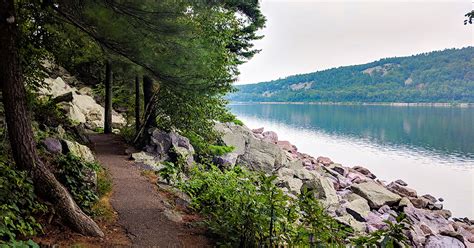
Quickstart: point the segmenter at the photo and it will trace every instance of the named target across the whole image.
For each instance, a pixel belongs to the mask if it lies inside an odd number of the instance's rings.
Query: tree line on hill
[[[270,102],[413,102],[474,102],[474,46],[460,49],[450,49],[404,57],[388,58],[362,65],[347,66],[310,73],[291,76],[285,78],[262,83],[236,86],[239,91],[230,95],[229,99],[233,101]]]

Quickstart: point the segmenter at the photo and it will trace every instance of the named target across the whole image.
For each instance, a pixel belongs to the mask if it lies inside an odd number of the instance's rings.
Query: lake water
[[[229,106],[234,114],[250,128],[266,127],[264,129],[277,132],[280,140],[287,140],[297,146],[299,151],[315,156],[326,156],[337,162],[347,166],[361,165],[369,169],[380,179],[389,182],[401,178],[421,195],[428,193],[444,199],[443,206],[453,212],[453,216],[474,218],[474,108],[434,107],[412,107],[347,105],[271,104],[231,104]]]

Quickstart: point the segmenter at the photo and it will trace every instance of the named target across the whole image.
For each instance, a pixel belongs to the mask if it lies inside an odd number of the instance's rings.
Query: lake
[[[299,151],[315,156],[326,156],[338,163],[348,166],[360,165],[369,169],[380,179],[388,183],[401,178],[421,195],[427,193],[444,199],[443,206],[453,212],[453,216],[474,218],[474,108],[403,106],[328,105],[304,104],[229,104],[231,111],[250,128],[266,127],[264,129],[277,132],[280,140],[287,140],[297,146]]]

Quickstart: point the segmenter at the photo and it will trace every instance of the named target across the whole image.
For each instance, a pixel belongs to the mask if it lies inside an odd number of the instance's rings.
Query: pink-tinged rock
[[[260,127],[262,128],[252,129],[252,132],[255,134],[262,134],[264,130],[264,127]]]
[[[275,132],[271,131],[266,131],[262,133],[263,137],[263,140],[271,143],[276,143],[278,140],[278,136]]]
[[[373,211],[371,212],[369,212],[366,218],[365,217],[367,223],[368,231],[370,232],[383,229],[387,227],[388,225],[385,223],[384,223],[380,213]]]
[[[391,182],[386,188],[393,192],[402,196],[409,197],[416,197],[417,195],[417,194],[416,190],[401,185],[395,182]]]
[[[394,182],[402,186],[408,186],[408,184],[402,180],[400,179],[399,179]]]
[[[465,246],[462,242],[455,238],[446,236],[441,236],[433,235],[427,238],[424,248],[440,248],[444,247],[457,248],[464,248]]]
[[[317,162],[323,164],[325,166],[327,166],[334,163],[333,162],[330,158],[326,157],[323,157],[321,156],[317,158]]]
[[[472,225],[468,225],[464,223],[456,222],[455,223],[454,221],[453,226],[456,232],[463,236],[464,240],[464,241],[469,248],[469,246],[470,244],[473,248],[474,246],[474,226]]]
[[[407,215],[408,219],[411,221],[413,226],[417,226],[421,228],[421,225],[425,225],[430,228],[433,234],[437,235],[443,232],[447,233],[448,232],[453,232],[455,231],[451,223],[443,217],[432,212],[427,210],[414,208],[415,207],[404,207],[404,211]]]
[[[291,153],[295,153],[295,155],[297,151],[297,147],[293,145],[288,141],[277,141],[276,144],[281,148],[286,151],[287,151]]]
[[[352,172],[348,172],[347,176],[345,177],[353,183],[362,183],[367,181],[368,179],[368,178],[361,174]]]
[[[369,178],[374,179],[377,177],[366,168],[360,166],[356,166],[351,169],[353,169],[358,172],[364,175]]]
[[[384,214],[390,212],[391,208],[387,205],[384,205],[378,209],[378,211],[380,214]]]

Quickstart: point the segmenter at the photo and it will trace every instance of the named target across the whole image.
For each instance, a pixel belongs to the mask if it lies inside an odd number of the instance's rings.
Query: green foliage
[[[179,167],[173,163],[171,162],[164,162],[162,163],[164,167],[165,168],[160,169],[158,173],[159,173],[160,177],[166,181],[168,183],[166,184],[171,184],[175,182],[178,178],[178,174],[180,171]]]
[[[298,203],[300,211],[302,212],[302,227],[297,235],[299,235],[298,239],[303,241],[308,240],[314,245],[324,246],[326,244],[330,244],[343,247],[346,239],[351,232],[351,230],[344,227],[334,219],[327,214],[326,213],[324,208],[314,197],[314,193],[311,191],[307,191],[300,194]]]
[[[32,240],[23,241],[21,240],[13,240],[5,243],[1,243],[0,241],[0,248],[40,248],[40,246]]]
[[[409,246],[407,237],[404,232],[410,229],[410,222],[404,212],[402,212],[397,216],[392,216],[396,219],[395,223],[388,220],[383,221],[389,226],[385,229],[378,230],[373,232],[366,236],[361,236],[353,239],[352,242],[355,246],[360,247],[376,247],[389,248],[398,247]]]
[[[210,155],[216,156],[220,156],[231,152],[236,148],[232,146],[218,145],[209,145],[209,151]]]
[[[181,189],[189,194],[192,198],[192,206],[207,217],[206,223],[210,231],[219,237],[220,245],[225,246],[256,247],[254,246],[273,247],[284,244],[306,246],[314,243],[312,239],[316,241],[321,245],[341,245],[347,234],[333,219],[326,214],[316,200],[303,197],[297,200],[291,198],[275,185],[276,176],[268,176],[249,171],[237,166],[230,170],[223,172],[212,165],[208,170],[196,167],[192,172],[189,180],[180,184]]]
[[[31,179],[26,172],[20,171],[4,162],[3,160],[0,160],[0,247],[2,242],[9,241],[13,242],[18,236],[22,237],[36,235],[37,233],[42,231],[41,226],[37,221],[34,216],[46,212],[46,207],[37,201],[33,186]]]
[[[389,58],[366,64],[360,65],[340,67],[312,73],[296,75],[272,81],[255,84],[237,86],[240,92],[230,95],[229,99],[233,101],[277,102],[450,102],[474,102],[474,75],[472,71],[474,64],[474,46],[461,49],[450,49],[406,57]]]
[[[57,156],[54,162],[59,171],[57,173],[57,178],[68,190],[71,194],[73,198],[85,213],[91,213],[92,206],[97,202],[98,196],[95,189],[95,185],[91,185],[85,180],[88,172],[97,171],[101,169],[100,165],[86,162],[71,154]]]

